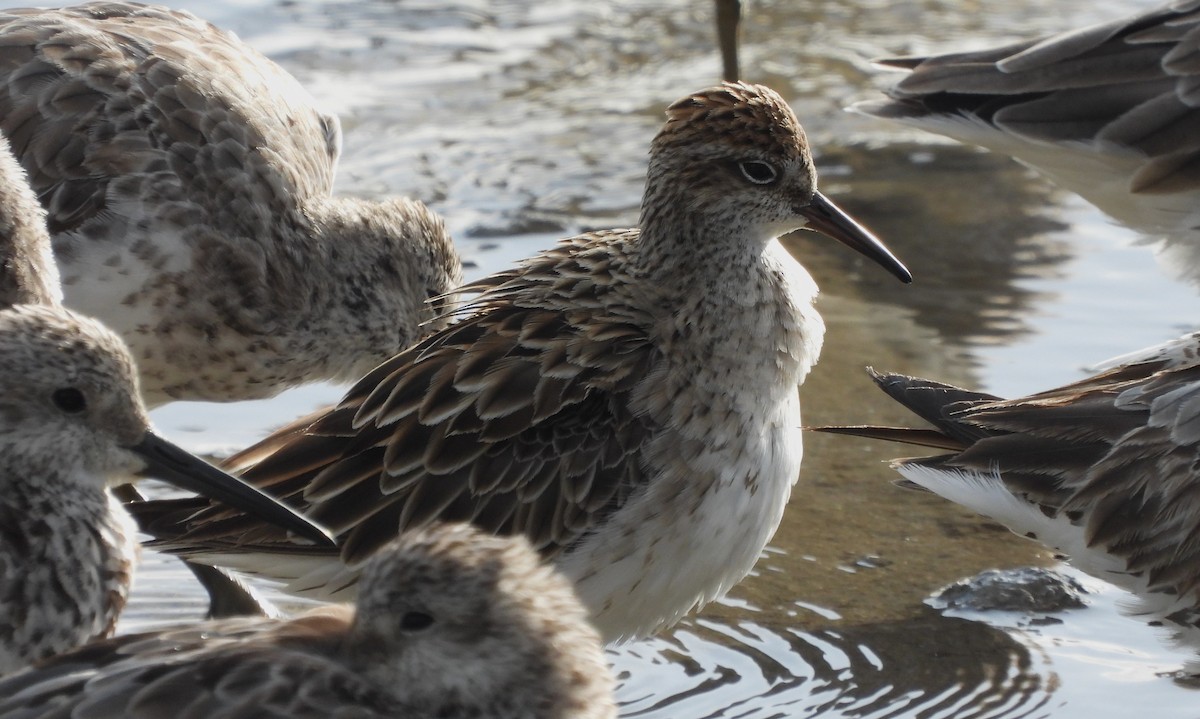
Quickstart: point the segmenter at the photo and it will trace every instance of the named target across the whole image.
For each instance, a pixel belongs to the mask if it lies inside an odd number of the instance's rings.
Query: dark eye
[[[400,620],[400,628],[406,631],[418,631],[430,627],[434,622],[434,617],[426,613],[417,611],[411,611],[404,613]]]
[[[775,167],[765,162],[753,161],[738,162],[738,166],[743,176],[752,183],[762,185],[770,184],[776,181],[778,177],[778,172]]]
[[[79,413],[86,409],[86,400],[83,393],[79,390],[73,387],[57,389],[52,396],[52,400],[57,408],[67,413],[72,414]]]

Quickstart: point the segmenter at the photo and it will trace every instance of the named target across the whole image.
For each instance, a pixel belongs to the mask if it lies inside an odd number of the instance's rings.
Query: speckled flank
[[[30,187],[25,174],[11,153],[7,140],[0,136],[0,308],[18,304],[59,304],[62,298],[58,270],[51,253],[51,242],[45,226],[45,215]]]
[[[145,432],[148,422],[136,393],[132,362],[120,340],[97,323],[50,308],[20,305],[0,312],[0,617],[0,674],[111,632],[127,596],[136,552],[135,529],[106,491],[107,480],[142,468],[139,458],[122,448],[135,444]],[[87,404],[80,408],[61,393],[77,391]]]
[[[97,3],[56,10],[0,11],[0,125],[45,206],[68,305],[98,317],[124,337],[140,366],[143,394],[152,405],[174,399],[228,400],[270,396],[289,386],[324,379],[353,380],[419,337],[418,324],[436,317],[426,300],[452,290],[461,280],[461,265],[441,220],[421,203],[403,199],[375,202],[330,197],[340,135],[337,119],[316,110],[310,97],[285,71],[232,36],[184,12],[130,3]]]
[[[811,305],[817,290],[811,278],[773,238],[807,223],[816,194],[811,156],[793,115],[779,95],[761,86],[730,84],[702,91],[672,105],[667,126],[653,143],[640,228],[596,232],[567,239],[511,269],[467,286],[480,295],[456,311],[457,322],[371,371],[334,409],[300,421],[228,461],[248,480],[289,498],[340,535],[342,555],[297,548],[285,536],[241,518],[209,510],[191,520],[211,539],[172,541],[199,507],[192,501],[147,503],[136,509],[140,521],[179,554],[285,580],[290,591],[326,598],[352,597],[362,562],[401,530],[442,520],[467,520],[494,533],[524,535],[572,579],[607,641],[648,634],[722,594],[748,572],[778,525],[801,459],[798,387],[819,354],[825,326]],[[861,229],[840,229],[841,234],[878,243]]]
[[[135,526],[109,492],[109,485],[149,474],[191,490],[219,497],[304,531],[308,526],[254,490],[153,435],[139,394],[134,363],[121,339],[98,322],[49,305],[15,305],[0,312],[0,674],[111,633],[128,594],[137,547]]]
[[[252,715],[304,719],[363,717],[530,719],[614,719],[613,680],[597,634],[567,580],[544,564],[524,539],[491,537],[464,525],[440,525],[388,542],[364,568],[357,610],[347,606],[323,608],[289,621],[227,620],[102,641],[0,682],[0,719],[72,715],[97,719],[177,717],[184,706],[189,716],[223,719]]]

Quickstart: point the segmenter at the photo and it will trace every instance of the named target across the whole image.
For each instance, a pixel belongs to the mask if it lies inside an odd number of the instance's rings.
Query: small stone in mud
[[[947,586],[932,597],[931,602],[936,608],[980,611],[1051,612],[1082,608],[1086,605],[1081,597],[1088,592],[1078,581],[1057,571],[1044,568],[1026,567],[1006,570],[989,570]]]
[[[877,555],[865,555],[854,561],[854,563],[857,567],[872,569],[886,567],[891,565],[892,561],[883,558]]]
[[[890,566],[893,562],[876,555],[864,555],[848,563],[839,565],[838,569],[844,572],[854,574],[860,569],[875,569]]]

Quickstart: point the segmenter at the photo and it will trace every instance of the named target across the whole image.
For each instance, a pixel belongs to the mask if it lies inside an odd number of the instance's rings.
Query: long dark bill
[[[905,283],[912,283],[912,275],[902,262],[875,236],[827,198],[819,192],[815,192],[810,203],[798,211],[807,219],[806,228],[819,232],[839,241],[862,254],[886,269]]]
[[[143,458],[147,465],[140,475],[166,481],[178,487],[224,503],[255,516],[260,519],[324,545],[334,545],[333,539],[326,530],[269,495],[237,478],[222,471],[151,432],[147,431],[140,443],[128,448]]]

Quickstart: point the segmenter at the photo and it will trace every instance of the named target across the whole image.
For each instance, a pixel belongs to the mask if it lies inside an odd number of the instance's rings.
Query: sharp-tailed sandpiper
[[[98,323],[53,306],[17,305],[0,311],[0,618],[0,674],[111,632],[128,592],[137,547],[134,526],[108,490],[109,483],[138,475],[155,477],[242,508],[270,522],[321,539],[318,529],[265,495],[158,437],[151,431],[137,389],[134,365],[121,339]]]
[[[569,582],[541,560],[522,537],[493,537],[464,525],[441,525],[402,536],[385,545],[364,567],[357,604],[322,608],[288,621],[240,619],[177,627],[98,642],[0,681],[0,718],[69,716],[93,719],[244,716],[313,719],[337,717],[436,719],[450,717],[487,717],[491,719],[615,719],[614,684],[601,644]]]
[[[418,339],[418,324],[439,315],[436,299],[461,282],[461,264],[440,219],[419,202],[402,199],[373,202],[330,196],[341,131],[336,117],[319,112],[294,77],[235,37],[185,12],[124,2],[105,2],[51,10],[0,10],[0,125],[46,209],[67,305],[101,319],[124,338],[138,363],[144,397],[152,405],[175,399],[230,400],[270,396],[289,386],[324,379],[351,381]]]
[[[791,109],[774,91],[758,85],[727,84],[698,92],[669,105],[666,123],[653,142],[639,228],[595,232],[568,239],[510,269],[466,286],[479,296],[454,311],[459,320],[368,373],[335,408],[298,421],[231,459],[226,466],[332,527],[344,544],[341,554],[297,546],[254,521],[213,509],[191,518],[197,502],[149,502],[130,511],[168,547],[187,557],[285,580],[289,591],[327,599],[350,598],[364,559],[401,530],[439,519],[468,521],[498,534],[523,534],[573,580],[607,641],[647,634],[721,595],[746,574],[777,527],[801,462],[800,406],[797,391],[820,351],[825,326],[812,305],[817,289],[811,277],[774,238],[799,227],[819,230],[863,253],[906,282],[910,274],[879,241],[819,193],[807,140]]]
[[[894,374],[872,375],[886,393],[935,427],[931,429],[872,427],[824,427],[819,430],[904,442],[946,451],[938,456],[896,460],[892,465],[907,481],[996,520],[1015,532],[1069,555],[1069,561],[1086,572],[1131,591],[1143,601],[1145,611],[1164,612],[1200,606],[1200,476],[1196,473],[1200,452],[1200,333],[1124,357],[1092,378],[1012,401],[931,381]]]
[[[1127,226],[1155,234],[1194,234],[1200,226],[1200,100],[1197,90],[1200,68],[1192,59],[1200,49],[1200,4],[1194,0],[1175,0],[1165,5],[1106,23],[995,48],[934,56],[887,59],[880,62],[910,73],[888,90],[891,100],[860,102],[853,109],[958,139],[1015,157],[1088,200]]]
[[[163,440],[151,431],[137,389],[134,365],[122,341],[97,322],[67,312],[58,305],[57,281],[41,209],[0,137],[0,618],[0,674],[110,633],[128,593],[136,551],[135,528],[108,490],[109,481],[124,481],[137,474],[157,477],[221,500],[319,540],[324,537],[319,529],[262,493]]]

